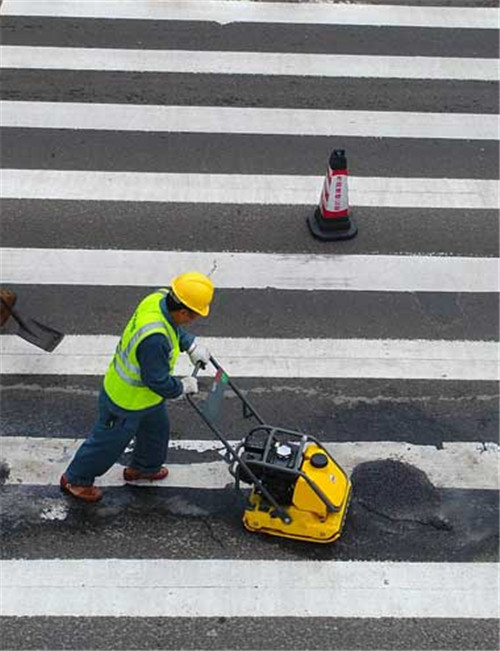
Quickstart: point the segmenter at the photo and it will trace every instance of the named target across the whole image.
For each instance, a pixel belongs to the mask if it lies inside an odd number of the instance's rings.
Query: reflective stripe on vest
[[[124,367],[131,373],[140,376],[140,367],[134,364],[130,361],[129,357],[136,343],[141,339],[142,335],[154,329],[163,328],[165,333],[172,347],[172,343],[169,334],[165,328],[164,323],[158,321],[146,325],[139,329],[133,336],[124,350],[120,350],[120,341],[118,344],[115,353]],[[143,386],[142,381],[138,384],[134,382],[129,382],[135,386]],[[123,376],[122,379],[126,379]]]
[[[162,313],[160,303],[163,297],[168,294],[168,290],[160,290],[144,298],[130,319],[118,344],[113,358],[110,364],[104,380],[105,389],[111,400],[124,409],[133,410],[144,409],[162,402],[163,397],[153,391],[142,381],[141,370],[136,357],[137,349],[141,341],[151,334],[158,333],[163,334],[169,342],[171,349],[169,364],[171,373],[180,352],[178,335],[175,329]]]
[[[136,380],[127,375],[120,365],[115,357],[112,362],[116,371],[123,381],[124,380],[129,385],[137,387],[141,387],[145,386],[141,380]]]

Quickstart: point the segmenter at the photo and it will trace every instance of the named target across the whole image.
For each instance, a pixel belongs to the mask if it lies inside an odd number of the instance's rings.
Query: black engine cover
[[[301,462],[299,458],[299,444],[284,431],[274,428],[260,427],[250,431],[243,444],[243,450],[240,455],[241,460],[245,462],[249,468],[281,505],[290,505],[297,476],[296,471],[299,467]],[[238,480],[248,484],[253,484],[252,480],[241,466],[238,466]]]

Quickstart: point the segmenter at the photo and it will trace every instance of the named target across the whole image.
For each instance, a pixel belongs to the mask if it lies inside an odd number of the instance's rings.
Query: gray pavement
[[[432,255],[445,253],[449,255],[471,257],[494,257],[498,255],[499,227],[497,211],[485,209],[446,209],[353,207],[352,213],[363,226],[355,239],[329,245],[310,237],[305,218],[314,213],[315,205],[278,206],[222,204],[168,204],[149,202],[32,200],[6,200],[2,202],[1,236],[4,246],[43,248],[81,248],[143,250],[156,250],[160,242],[172,249],[184,250],[188,241],[191,250],[206,251],[219,250],[252,251],[271,253],[305,253],[324,254],[331,251],[345,254]],[[183,214],[181,227],[178,214]]]
[[[413,380],[385,380],[341,379],[334,381],[323,379],[267,379],[245,378],[237,382],[266,420],[274,424],[309,432],[326,441],[350,441],[354,440],[381,441],[397,441],[441,447],[444,441],[459,441],[494,442],[498,440],[498,390],[495,382],[446,381],[445,386],[439,381]],[[39,436],[85,438],[95,418],[97,396],[101,383],[101,378],[75,376],[35,376],[10,376],[4,380],[2,391],[2,433],[11,436]],[[171,406],[172,424],[172,438],[181,439],[191,438],[194,431],[199,439],[211,439],[212,435],[188,405],[175,403]],[[240,405],[228,395],[221,420],[222,426],[236,435],[247,433],[248,425],[241,421]],[[210,382],[200,380],[203,391],[208,391]]]
[[[370,55],[471,57],[496,58],[498,54],[498,42],[496,30],[483,30],[480,39],[474,31],[466,29],[449,30],[440,28],[384,27],[353,25],[327,25],[232,23],[222,25],[212,22],[195,23],[188,21],[163,23],[122,19],[117,31],[115,20],[29,17],[5,17],[2,21],[2,44],[36,46],[153,49],[164,49],[166,43],[174,50],[239,51],[280,52]],[[477,6],[477,0],[470,3]]]
[[[356,158],[350,166],[350,172],[357,177],[370,176],[389,177],[397,168],[399,177],[496,179],[499,172],[499,144],[489,141],[438,141],[430,139],[400,138],[321,137],[261,135],[257,138],[253,135],[203,134],[163,134],[159,137],[157,133],[88,131],[84,136],[71,130],[49,129],[24,129],[8,128],[2,136],[4,150],[3,163],[6,168],[19,169],[41,169],[164,172],[168,173],[269,174],[322,175],[327,162],[324,154],[339,140],[347,152],[356,152]]]
[[[239,649],[252,651],[256,649],[288,651],[293,640],[300,640],[307,650],[348,649],[371,650],[375,651],[401,649],[405,651],[447,649],[469,651],[474,650],[497,649],[497,622],[480,620],[438,619],[422,621],[410,619],[364,619],[362,635],[358,619],[300,618],[204,618],[172,620],[167,618],[77,618],[51,619],[32,617],[11,619],[4,624],[2,630],[5,649],[117,649],[116,641],[121,638],[124,649],[220,650]]]
[[[331,78],[305,78],[298,76],[279,76],[271,78],[264,75],[225,75],[213,73],[203,75],[203,84],[193,76],[180,73],[83,71],[76,75],[72,71],[46,70],[42,78],[36,70],[4,70],[2,74],[2,95],[5,100],[26,101],[50,101],[149,104],[170,104],[175,100],[175,105],[224,106],[352,110],[404,111],[410,109],[415,112],[498,113],[498,82],[489,81],[431,80]]]

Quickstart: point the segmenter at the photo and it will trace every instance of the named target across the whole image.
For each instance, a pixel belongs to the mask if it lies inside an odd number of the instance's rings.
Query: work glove
[[[193,365],[201,364],[203,369],[209,364],[210,360],[210,353],[207,347],[201,344],[194,341],[189,348],[187,352]]]
[[[190,394],[194,394],[198,393],[198,382],[196,378],[191,376],[181,378],[182,389],[183,387],[183,393],[180,395],[183,396]]]

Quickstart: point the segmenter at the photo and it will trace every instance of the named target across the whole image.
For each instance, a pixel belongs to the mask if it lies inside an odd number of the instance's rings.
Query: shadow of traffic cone
[[[352,239],[357,233],[357,226],[354,220],[349,216],[347,160],[343,149],[336,149],[331,153],[319,204],[314,214],[308,217],[307,221],[312,234],[316,237],[323,240],[333,240]]]

